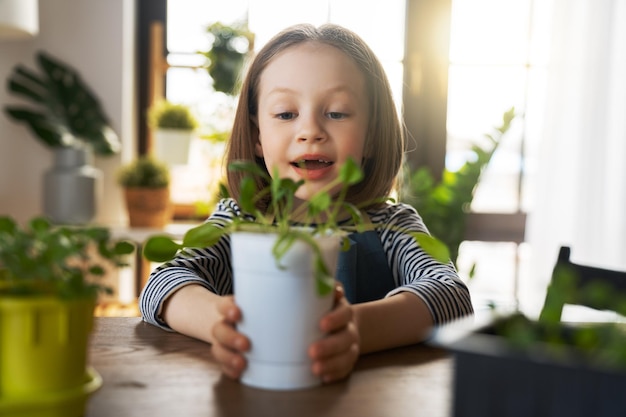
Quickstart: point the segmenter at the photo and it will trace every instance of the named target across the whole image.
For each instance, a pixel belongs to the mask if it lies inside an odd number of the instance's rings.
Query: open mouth
[[[335,162],[321,159],[302,159],[295,161],[291,162],[291,165],[297,168],[309,170],[313,170],[322,169],[332,166]]]

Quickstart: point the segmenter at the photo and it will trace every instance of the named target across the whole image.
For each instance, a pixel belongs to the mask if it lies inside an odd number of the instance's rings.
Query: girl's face
[[[261,74],[258,96],[258,117],[254,120],[260,130],[255,153],[264,158],[267,169],[272,176],[277,169],[281,178],[290,178],[296,181],[304,179],[306,184],[298,190],[297,198],[308,199],[327,184],[337,177],[340,168],[349,157],[358,164],[362,162],[367,127],[369,106],[364,77],[354,62],[339,50],[329,45],[307,42],[289,48],[274,57]]]

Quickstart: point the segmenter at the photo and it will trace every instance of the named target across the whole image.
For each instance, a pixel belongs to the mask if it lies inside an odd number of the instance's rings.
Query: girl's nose
[[[318,117],[314,115],[305,115],[301,114],[299,118],[300,118],[300,122],[299,129],[297,135],[297,140],[300,142],[318,142],[322,141],[326,139],[326,133],[324,129],[322,121],[318,119]]]

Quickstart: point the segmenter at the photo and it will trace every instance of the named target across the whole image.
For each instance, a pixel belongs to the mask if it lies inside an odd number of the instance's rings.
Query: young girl
[[[341,379],[350,373],[360,354],[422,342],[433,326],[473,313],[469,292],[450,263],[443,264],[432,258],[409,236],[397,230],[428,232],[414,208],[405,204],[378,203],[390,194],[401,165],[404,147],[402,129],[383,68],[369,47],[354,33],[335,25],[314,26],[300,25],[289,28],[275,36],[255,57],[244,80],[225,161],[252,160],[269,173],[307,182],[298,191],[297,197],[306,200],[333,179],[348,157],[360,162],[365,179],[350,189],[347,200],[358,206],[366,205],[365,213],[376,227],[374,231],[351,234],[352,250],[341,254],[335,307],[318,324],[326,336],[310,346],[311,370],[325,382]],[[140,297],[140,308],[144,320],[167,330],[173,330],[211,343],[213,355],[222,365],[224,374],[238,379],[247,365],[243,353],[250,349],[250,340],[235,329],[241,313],[233,297],[229,238],[225,237],[215,246],[187,253],[157,268],[152,274]],[[223,222],[244,215],[237,202],[241,172],[228,172],[228,185],[231,198],[221,200],[207,221]]]

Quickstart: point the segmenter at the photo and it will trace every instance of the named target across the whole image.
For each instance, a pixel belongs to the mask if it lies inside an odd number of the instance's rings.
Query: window
[[[453,171],[466,160],[468,148],[501,122],[502,113],[513,106],[520,115],[494,155],[476,191],[471,211],[483,213],[509,213],[514,220],[514,213],[525,213],[532,210],[533,171],[541,123],[543,96],[545,88],[548,36],[546,21],[550,3],[530,0],[452,0],[452,7],[446,151],[446,166]],[[520,262],[527,252],[524,246],[506,242],[487,242],[467,241],[462,244],[459,260],[459,270],[465,277],[473,264],[477,267],[476,280],[470,283],[473,293],[490,300],[507,304],[516,302],[518,277],[520,273]]]

